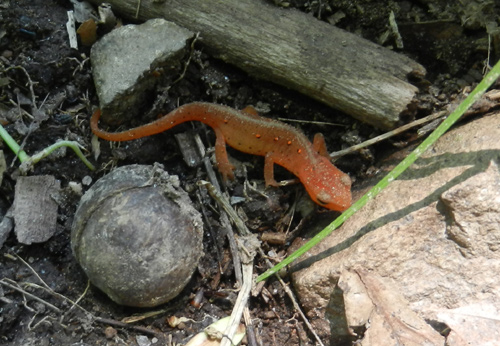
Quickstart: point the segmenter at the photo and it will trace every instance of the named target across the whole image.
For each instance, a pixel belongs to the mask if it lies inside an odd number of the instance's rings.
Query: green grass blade
[[[34,155],[27,161],[31,164],[35,164],[41,160],[49,155],[56,150],[62,147],[68,147],[73,150],[83,163],[91,170],[95,170],[95,168],[86,158],[82,152],[78,143],[79,142],[73,141],[62,140],[55,143],[44,149],[40,152]]]
[[[60,141],[44,149],[40,152],[36,154],[31,157],[27,155],[25,151],[21,150],[20,146],[17,143],[10,135],[0,123],[0,138],[2,138],[19,159],[22,164],[23,170],[29,170],[31,166],[47,156],[55,150],[61,147],[65,146],[71,148],[87,167],[91,170],[95,170],[94,166],[88,161],[80,149],[80,145],[74,141]]]

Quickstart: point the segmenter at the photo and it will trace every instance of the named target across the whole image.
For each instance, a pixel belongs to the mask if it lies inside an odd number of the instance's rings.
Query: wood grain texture
[[[380,128],[390,128],[394,126],[402,113],[412,101],[418,89],[407,81],[407,75],[424,76],[426,70],[413,60],[328,24],[299,11],[279,8],[260,0],[203,0],[170,0],[160,3],[149,0],[142,0],[137,20],[141,21],[158,17],[165,18],[200,34],[202,43],[211,54],[246,71],[253,76],[271,81],[298,91],[365,122]],[[120,15],[134,20],[138,4],[138,0],[108,0],[114,10]],[[96,5],[101,1],[92,0]]]
[[[25,244],[39,243],[47,241],[56,231],[58,206],[55,200],[60,190],[60,181],[49,175],[41,175],[37,176],[22,176],[18,178],[15,189],[14,211],[15,231],[19,242]]]

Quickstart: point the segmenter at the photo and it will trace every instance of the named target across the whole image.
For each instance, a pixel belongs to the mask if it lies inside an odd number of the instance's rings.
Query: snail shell
[[[121,167],[98,180],[83,196],[77,209],[72,227],[71,244],[75,258],[94,285],[107,294],[111,299],[119,304],[138,307],[152,307],[166,302],[178,295],[189,281],[203,252],[202,247],[203,228],[200,214],[194,209],[186,192],[179,187],[177,177],[171,176],[157,166],[132,165]]]

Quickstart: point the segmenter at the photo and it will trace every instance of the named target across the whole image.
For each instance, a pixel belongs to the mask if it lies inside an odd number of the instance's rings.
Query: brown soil
[[[0,280],[15,284],[43,301],[38,301],[0,283],[0,345],[138,345],[140,337],[159,340],[154,345],[166,345],[170,336],[175,343],[182,343],[210,323],[206,316],[222,317],[230,313],[235,296],[232,290],[235,280],[226,239],[218,230],[215,214],[212,230],[205,232],[205,254],[191,282],[177,299],[157,309],[134,309],[116,305],[92,285],[87,291],[87,279],[71,254],[70,229],[79,198],[67,185],[71,182],[80,183],[88,175],[94,182],[114,166],[135,163],[150,164],[160,161],[173,174],[178,174],[184,186],[190,186],[204,176],[203,170],[186,166],[171,135],[161,135],[113,147],[101,142],[101,156],[93,162],[98,168],[92,172],[69,150],[66,154],[47,158],[36,164],[29,175],[52,175],[61,181],[62,192],[58,199],[59,207],[56,233],[46,242],[27,246],[19,243],[12,231],[0,251]],[[66,31],[67,11],[73,8],[70,2],[61,0],[3,1],[0,5],[0,122],[28,154],[34,154],[60,139],[76,140],[90,151],[91,137],[88,120],[97,102],[89,61],[89,48],[70,50]],[[390,10],[394,12],[405,47],[397,49],[394,37],[383,40],[383,44],[410,56],[425,66],[428,71],[428,85],[422,88],[418,116],[427,115],[446,106],[465,86],[472,86],[481,79],[488,52],[487,26],[499,18],[500,8],[485,0],[482,7],[472,6],[459,9],[456,1],[298,1],[273,1],[279,6],[296,7],[342,28],[377,42],[387,30]],[[269,116],[333,122],[343,126],[325,128],[318,125],[302,124],[301,128],[309,137],[316,132],[324,132],[331,151],[352,145],[379,134],[377,130],[356,121],[317,102],[268,82],[256,80],[237,69],[205,54],[201,45],[197,45],[186,76],[167,91],[159,90],[155,112],[169,110],[176,104],[202,100],[240,107],[259,103],[270,109]],[[279,283],[270,280],[265,286],[269,294],[250,298],[250,308],[257,334],[263,345],[314,345],[315,341],[296,312]],[[299,235],[309,221],[295,215],[291,223],[286,210],[302,192],[300,185],[276,189],[276,209],[270,210],[261,200],[244,206],[253,230],[284,230],[290,226]],[[391,141],[337,161],[337,165],[360,183],[386,154],[394,149]],[[19,164],[10,150],[3,146],[7,167],[0,189],[0,219],[12,205]],[[263,159],[231,151],[232,156],[246,165],[249,179],[262,179]],[[166,309],[166,311],[133,324],[136,328],[123,328],[112,323],[130,315]],[[197,322],[184,322],[179,329],[169,327],[165,319],[172,315],[189,318]],[[201,288],[204,292],[202,308],[196,308],[188,303]],[[290,243],[281,246],[263,245],[266,253],[272,251],[282,257]],[[25,283],[42,284],[34,272],[58,295]],[[244,180],[240,177],[229,187],[230,191],[241,191]],[[500,51],[494,49],[497,38],[490,53],[490,61],[497,61]],[[51,105],[38,118],[35,109],[42,105]],[[263,272],[264,264],[259,258],[255,272]],[[289,179],[287,172],[278,169],[278,178]],[[411,133],[398,138],[398,144],[411,138]],[[208,144],[213,143],[213,134],[206,130]],[[93,316],[71,304],[81,298],[78,304]],[[321,214],[332,221],[335,214]],[[114,321],[95,320],[93,315]],[[45,303],[57,306],[57,312]]]

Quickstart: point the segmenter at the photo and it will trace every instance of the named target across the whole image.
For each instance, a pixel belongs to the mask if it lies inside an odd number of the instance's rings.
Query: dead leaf
[[[77,31],[77,33],[80,37],[81,43],[85,46],[90,46],[97,41],[97,25],[95,21],[91,18],[81,24]]]
[[[185,346],[220,346],[221,342],[220,339],[226,337],[223,333],[226,329],[230,321],[230,315],[217,321],[206,327],[204,331],[199,333],[192,338],[188,342]],[[231,343],[236,346],[239,345],[246,333],[244,324],[239,324],[235,335]]]
[[[362,327],[367,325],[373,310],[373,305],[369,296],[363,283],[355,272],[344,270],[339,278],[338,285],[343,292],[343,297],[345,308],[345,312],[346,322],[351,332],[351,336],[353,334],[352,328]]]
[[[80,23],[82,23],[89,19],[97,19],[97,17],[95,11],[93,7],[89,2],[85,1],[70,0],[74,7],[74,16],[76,21]]]
[[[367,294],[371,301],[372,308],[366,332],[360,345],[367,346],[398,346],[402,345],[409,346],[444,346],[444,338],[413,311],[409,308],[408,303],[388,279],[380,277],[367,271],[361,270],[355,270],[365,288]],[[359,300],[365,304],[367,300]],[[360,309],[366,309],[366,307],[360,307]]]
[[[91,139],[91,145],[94,158],[96,161],[99,157],[101,152],[100,148],[100,144],[99,139],[97,136],[93,135]]]
[[[491,346],[495,346],[500,344],[500,315],[498,311],[492,303],[483,302],[478,304],[469,305],[454,309],[444,310],[437,312],[437,319],[450,327],[451,331],[447,341],[447,345],[452,346],[472,345]]]

